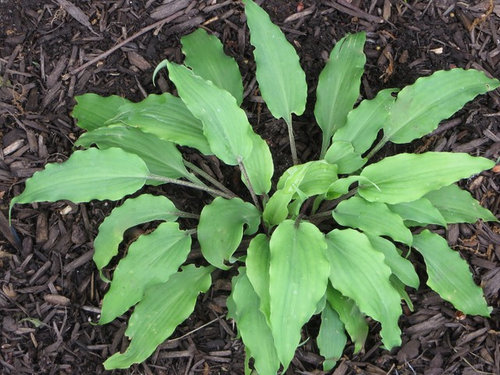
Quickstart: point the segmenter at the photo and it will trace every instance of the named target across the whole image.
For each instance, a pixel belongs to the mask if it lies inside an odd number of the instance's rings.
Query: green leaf
[[[483,295],[482,289],[474,283],[469,267],[466,262],[460,256],[458,252],[454,251],[448,247],[446,240],[437,234],[433,233],[428,230],[425,230],[419,234],[414,236],[414,241],[412,246],[423,256],[427,269],[428,278],[427,285],[439,294],[443,299],[452,303],[454,307],[466,314],[475,315],[479,315],[489,317],[491,310],[487,305]]]
[[[127,152],[132,153],[140,157],[146,164],[150,172],[153,174],[171,178],[176,178],[185,177],[190,175],[183,163],[182,155],[171,142],[165,141],[152,134],[144,132],[138,129],[121,125],[113,125],[105,127],[101,127],[92,131],[82,134],[75,144],[77,146],[89,147],[94,143],[101,149],[107,149],[113,147],[117,147],[122,149]],[[155,181],[147,181],[155,186],[162,183]]]
[[[448,118],[476,96],[495,89],[500,86],[500,81],[488,78],[483,72],[476,70],[464,70],[459,68],[446,71],[438,71],[428,77],[419,78],[414,84],[408,86],[401,90],[391,111],[390,117],[384,127],[384,138],[394,143],[407,143],[428,133],[437,128],[440,121]]]
[[[93,259],[100,272],[118,252],[118,246],[122,242],[124,232],[128,229],[137,225],[155,220],[174,221],[178,218],[176,207],[169,199],[163,196],[155,196],[148,194],[143,194],[136,198],[128,199],[120,206],[114,208],[110,215],[106,217],[99,227],[98,235],[94,239],[94,254]]]
[[[267,194],[271,188],[271,181],[274,171],[274,165],[271,153],[268,144],[258,135],[254,133],[251,136],[253,145],[251,154],[247,158],[244,163],[245,168],[255,193],[258,195]],[[247,185],[245,178],[241,176],[242,181]]]
[[[300,332],[301,328],[315,312],[317,304],[325,293],[327,285],[330,268],[324,254],[326,245],[323,234],[312,223],[302,222],[297,225],[291,219],[281,223],[273,233],[270,242],[271,255],[269,272],[270,276],[270,323],[279,359],[283,365],[284,373],[293,357],[300,340]]]
[[[243,87],[242,80],[238,65],[235,60],[224,53],[223,46],[217,37],[208,34],[205,30],[200,28],[192,33],[181,38],[182,50],[185,56],[184,64],[189,67],[199,76],[211,81],[217,86],[230,92],[236,100],[238,105],[241,105],[243,98]]]
[[[435,208],[427,198],[421,198],[411,202],[405,202],[394,205],[390,205],[388,206],[391,211],[397,213],[403,220],[417,223],[423,225],[434,224],[446,227],[446,221],[437,208]]]
[[[416,289],[419,287],[420,281],[414,267],[410,261],[402,257],[394,244],[390,241],[378,236],[367,234],[367,236],[374,249],[384,254],[385,262],[391,269],[394,275],[398,277],[403,283]]]
[[[291,112],[301,116],[305,109],[307,89],[305,74],[300,65],[298,56],[295,50],[278,27],[272,23],[267,13],[251,0],[244,0],[247,23],[250,30],[250,42],[255,48],[253,53],[256,63],[256,76],[262,96],[273,116],[278,119],[282,118],[291,125]]]
[[[125,353],[116,353],[103,363],[106,370],[129,367],[133,364],[142,362],[152,354],[156,348],[172,334],[177,326],[181,323],[193,312],[198,294],[207,291],[211,284],[210,272],[214,269],[210,267],[202,267],[198,268],[193,265],[187,265],[183,270],[172,275],[167,282],[151,286],[145,290],[144,297],[136,307],[130,318],[128,327],[125,333],[132,340]]]
[[[122,97],[114,95],[106,97],[103,97],[92,93],[88,93],[74,97],[77,103],[73,109],[71,116],[77,120],[77,126],[83,129],[90,131],[106,125],[106,121],[120,114],[120,107],[131,102]]]
[[[405,285],[400,279],[393,274],[390,279],[391,283],[392,286],[397,290],[400,295],[401,299],[404,300],[408,307],[411,312],[415,311],[414,310],[414,306],[412,301],[407,292],[406,293]]]
[[[328,149],[324,158],[328,163],[334,164],[338,166],[338,174],[348,174],[356,171],[362,167],[366,163],[366,159],[363,159],[360,154],[355,152],[353,146],[350,142],[342,141],[333,141],[333,142],[329,149]]]
[[[397,241],[410,245],[412,241],[412,235],[409,229],[405,226],[402,218],[398,215],[390,211],[386,204],[375,202],[369,202],[359,197],[355,196],[347,200],[341,202],[332,213],[334,219],[341,225],[360,229],[367,233],[375,235],[386,235]]]
[[[144,185],[150,172],[143,160],[136,155],[124,151],[118,148],[112,148],[105,150],[99,150],[94,148],[83,151],[75,151],[65,162],[47,164],[44,170],[37,172],[26,181],[26,187],[23,193],[13,198],[10,205],[11,209],[15,203],[29,203],[46,201],[53,202],[60,200],[69,200],[75,203],[88,202],[94,199],[101,200],[118,200],[128,194],[134,193]]]
[[[260,309],[268,321],[270,316],[269,274],[270,256],[269,240],[265,234],[259,234],[254,238],[252,239],[247,250],[246,267],[247,269],[246,274],[259,298],[260,304],[259,302]]]
[[[331,139],[336,130],[342,128],[346,123],[348,113],[351,111],[360,94],[360,85],[366,59],[363,49],[366,38],[366,34],[363,32],[354,34],[350,34],[341,39],[331,51],[329,60],[320,75],[316,92],[317,99],[314,111],[316,120],[323,132],[322,150],[321,155],[323,156],[330,144]]]
[[[256,207],[249,203],[243,201],[239,198],[235,198],[228,200],[217,196],[210,204],[205,206],[201,213],[198,228],[198,239],[201,247],[201,251],[207,261],[218,268],[226,270],[230,268],[224,264],[224,260],[233,262],[232,256],[235,251],[242,240],[244,225],[249,225],[244,234],[250,235],[256,232],[260,223],[260,213]]]
[[[348,338],[345,335],[344,325],[340,319],[338,313],[327,304],[322,312],[320,329],[317,338],[317,343],[320,353],[325,359],[323,363],[323,371],[330,371],[341,357]]]
[[[367,184],[371,184],[371,181],[364,177],[355,175],[352,175],[347,177],[339,179],[333,182],[328,188],[326,196],[329,199],[334,199],[339,197],[348,193],[352,185],[355,183],[363,182]]]
[[[166,282],[170,276],[177,272],[188,256],[191,246],[191,236],[185,231],[180,231],[178,223],[167,222],[159,225],[151,234],[142,236],[129,247],[127,254],[119,263],[113,275],[113,280],[109,290],[104,297],[99,324],[106,324],[125,312],[132,306],[141,300],[145,289],[149,286]]]
[[[169,77],[176,85],[179,95],[193,115],[203,123],[203,131],[209,143],[210,148],[215,155],[227,164],[235,165],[249,157],[252,150],[253,142],[252,137],[253,131],[243,110],[239,108],[233,96],[226,91],[217,87],[210,81],[205,80],[183,66],[167,62]]]
[[[326,252],[331,268],[330,280],[334,288],[338,290],[344,295],[354,300],[361,311],[378,321],[382,324],[381,336],[385,347],[389,349],[401,344],[400,331],[398,324],[398,320],[401,313],[400,298],[399,294],[392,286],[389,279],[392,273],[391,269],[384,263],[384,255],[374,249],[366,236],[352,229],[345,230],[335,230],[327,234],[326,238],[328,247]]]
[[[457,185],[453,184],[448,186],[445,186],[438,190],[432,191],[426,194],[425,197],[442,215],[447,223],[461,223],[465,222],[470,223],[474,223],[479,219],[486,221],[494,221],[498,222],[498,219],[487,209],[481,206],[479,202],[473,198],[469,192],[460,189]]]
[[[260,375],[276,375],[280,365],[274,344],[274,340],[270,329],[263,314],[259,309],[259,298],[246,275],[244,267],[240,267],[238,276],[233,278],[232,283],[233,283],[231,297],[234,304],[235,312],[233,317],[236,322],[238,329],[246,348],[247,356],[255,358],[254,367]]]
[[[359,309],[355,302],[351,299],[342,295],[340,292],[329,285],[327,291],[327,301],[334,311],[336,311],[344,325],[346,330],[355,346],[354,353],[358,353],[364,346],[368,333],[369,328],[365,316]]]
[[[361,173],[361,177],[366,177],[377,186],[362,184],[358,189],[359,195],[368,201],[394,204],[415,201],[431,191],[447,186],[454,182],[493,167],[495,162],[481,157],[473,157],[464,153],[432,152],[427,152],[422,154],[410,154],[404,153],[385,158],[381,161],[365,167]]]
[[[347,114],[347,120],[344,126],[336,131],[333,136],[333,145],[337,141],[343,141],[351,143],[356,153],[361,155],[369,149],[375,140],[379,131],[385,124],[389,116],[389,112],[396,98],[392,95],[397,89],[386,89],[380,91],[374,99],[370,100],[364,100],[354,109]]]

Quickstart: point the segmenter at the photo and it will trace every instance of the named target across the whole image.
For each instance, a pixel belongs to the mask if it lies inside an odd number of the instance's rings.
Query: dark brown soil
[[[113,204],[104,202],[76,205],[66,202],[17,206],[13,213],[13,233],[6,220],[9,200],[22,191],[24,180],[49,162],[66,160],[79,133],[70,115],[75,95],[91,91],[104,95],[118,94],[137,101],[147,94],[171,89],[168,80],[161,79],[157,88],[150,83],[154,65],[166,58],[181,61],[179,38],[201,26],[217,34],[241,66],[247,94],[244,104],[257,131],[268,140],[277,164],[277,176],[291,164],[285,126],[271,117],[255,90],[254,66],[241,4],[231,0],[147,0],[88,0],[82,1],[0,0],[0,319],[1,323],[0,374],[103,374],[102,361],[112,353],[127,346],[123,335],[126,317],[103,327],[94,325],[106,286],[100,279],[91,260],[96,229]],[[346,33],[365,29],[368,33],[366,74],[363,79],[363,96],[370,98],[381,88],[400,87],[436,70],[457,67],[480,69],[495,77],[500,78],[500,6],[489,0],[465,2],[450,0],[364,0],[298,1],[266,0],[263,6],[296,47],[307,75],[311,95],[307,113],[295,121],[299,155],[303,162],[318,157],[320,132],[313,123],[312,108],[317,78],[333,45]],[[469,261],[477,282],[484,286],[487,300],[494,308],[491,318],[464,316],[426,287],[410,293],[416,312],[407,311],[400,321],[403,332],[403,346],[390,352],[383,350],[374,323],[364,351],[354,356],[350,344],[334,374],[500,374],[500,226],[481,222],[474,225],[451,225],[445,234],[450,244]],[[231,321],[225,321],[225,300],[230,287],[229,275],[221,272],[209,292],[199,302],[194,314],[145,363],[117,373],[144,374],[243,374],[244,351]],[[396,150],[417,150],[462,151],[496,160],[500,157],[500,97],[498,90],[474,100],[427,138]],[[468,190],[498,217],[500,201],[498,173],[487,171],[462,183]],[[312,339],[299,348],[288,374],[321,374],[321,359]],[[201,208],[192,204],[210,198],[195,192],[168,186],[166,190],[177,206],[196,213]],[[83,65],[139,31],[144,32],[94,64]],[[188,158],[218,174],[219,165],[212,160],[189,153]],[[304,339],[317,333],[314,322],[304,329]],[[425,281],[423,265],[416,259],[417,268]],[[162,27],[145,28],[164,19]]]

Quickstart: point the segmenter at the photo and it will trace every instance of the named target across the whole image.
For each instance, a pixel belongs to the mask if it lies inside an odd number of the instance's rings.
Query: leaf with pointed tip
[[[77,146],[89,147],[94,143],[101,149],[107,149],[111,147],[117,147],[122,149],[127,152],[132,153],[140,157],[146,164],[151,173],[165,177],[174,178],[186,177],[190,175],[184,165],[181,153],[177,149],[173,143],[163,140],[152,134],[144,132],[135,128],[122,125],[110,125],[112,126],[101,127],[92,131],[82,134],[75,144]],[[154,185],[162,184],[163,183],[153,180],[147,182]]]
[[[461,189],[455,184],[448,185],[450,186],[445,186],[438,190],[432,191],[426,194],[425,197],[442,215],[447,224],[468,222],[469,223],[474,223],[479,219],[486,221],[494,221],[498,222],[498,219],[487,209],[481,206],[479,202],[473,198],[469,192]]]
[[[447,186],[454,182],[493,167],[495,163],[485,158],[479,157],[474,157],[464,153],[436,152],[428,152],[420,154],[413,154],[403,153],[386,158],[379,162],[369,165],[362,170],[361,176],[366,177],[376,185],[362,184],[358,189],[358,194],[365,199],[372,202],[382,202],[392,204],[415,201],[431,191]]]
[[[401,313],[400,298],[399,294],[392,286],[389,279],[393,271],[385,263],[383,254],[375,250],[366,236],[352,229],[335,230],[327,234],[326,239],[328,247],[326,253],[331,267],[330,280],[334,288],[338,290],[344,295],[354,300],[361,311],[378,321],[382,324],[381,336],[385,347],[389,349],[401,344],[400,330],[398,324],[398,320]]]
[[[315,225],[307,222],[301,222],[297,225],[292,220],[286,220],[279,225],[271,236],[270,247],[271,254],[269,271],[270,283],[269,289],[270,299],[270,322],[278,357],[283,365],[284,373],[293,357],[300,340],[300,332],[301,328],[315,312],[317,304],[325,293],[327,285],[330,268],[324,254],[326,246],[324,236]]]
[[[332,213],[334,219],[341,225],[360,229],[367,233],[375,235],[386,235],[397,241],[410,245],[412,241],[412,235],[409,229],[405,226],[402,218],[398,215],[389,210],[386,204],[375,202],[369,202],[359,197],[355,196],[347,200],[341,202]]]
[[[199,76],[211,81],[217,86],[230,92],[236,100],[238,105],[241,105],[243,98],[243,87],[241,75],[239,68],[235,60],[224,53],[223,46],[219,39],[213,35],[209,35],[205,30],[200,28],[192,33],[181,38],[182,50],[185,56],[184,64],[189,67]]]
[[[168,222],[160,224],[151,234],[142,236],[129,247],[127,254],[119,263],[114,272],[110,288],[104,297],[99,324],[106,324],[125,312],[142,298],[145,289],[149,286],[166,282],[170,276],[177,272],[188,256],[191,246],[191,236],[185,231],[181,231],[177,223]]]
[[[419,278],[411,262],[401,256],[394,244],[390,241],[378,236],[367,234],[367,236],[374,249],[384,254],[385,262],[391,269],[394,275],[407,285],[417,289],[420,283]]]
[[[328,303],[338,314],[340,319],[343,323],[347,332],[355,346],[354,353],[358,353],[364,346],[368,333],[369,328],[365,316],[359,309],[355,302],[351,299],[342,295],[340,292],[329,285],[327,291],[327,299]]]
[[[397,213],[405,222],[409,221],[418,225],[427,225],[431,224],[440,225],[446,227],[446,221],[437,208],[433,206],[429,200],[425,198],[421,198],[411,202],[405,202],[392,205],[388,205],[389,209],[393,212]]]
[[[266,194],[270,191],[272,182],[271,179],[274,173],[274,165],[271,153],[268,144],[257,134],[253,133],[251,136],[253,145],[251,154],[247,158],[244,163],[245,168],[255,193],[258,195]],[[241,178],[245,185],[248,185],[246,180],[242,174]]]
[[[255,358],[254,367],[260,375],[276,375],[280,365],[274,344],[274,340],[270,329],[267,323],[264,315],[259,309],[259,298],[248,278],[245,272],[245,267],[239,267],[239,276],[233,277],[231,298],[235,308],[233,318],[236,322],[238,329],[246,348],[247,356]]]
[[[226,270],[230,268],[223,263],[226,261],[235,261],[231,259],[242,239],[244,231],[244,224],[249,225],[244,234],[250,235],[255,233],[260,223],[260,213],[255,206],[238,198],[228,200],[217,196],[210,204],[205,206],[201,213],[198,228],[198,239],[200,243],[202,253],[207,261],[218,268]]]
[[[167,198],[163,196],[155,196],[148,194],[143,194],[136,198],[127,199],[121,206],[114,208],[110,215],[106,217],[99,227],[98,235],[94,239],[94,254],[93,259],[100,272],[118,252],[118,246],[123,240],[123,235],[126,230],[137,225],[155,220],[174,221],[178,218],[178,211],[174,204]]]
[[[346,123],[348,113],[352,110],[354,105],[358,98],[360,91],[361,77],[363,73],[366,60],[363,49],[367,35],[363,32],[354,34],[350,34],[341,39],[332,50],[328,62],[320,74],[316,92],[317,98],[314,112],[316,120],[323,132],[323,137],[321,155],[324,155],[336,130],[342,128]]]
[[[254,238],[252,239],[247,250],[246,267],[246,274],[259,298],[260,304],[260,310],[269,322],[270,314],[269,278],[270,251],[269,240],[265,234],[259,234]]]
[[[320,329],[317,338],[317,343],[320,353],[325,359],[323,363],[323,371],[330,371],[341,357],[347,341],[347,338],[345,334],[344,325],[340,319],[338,313],[329,306],[327,303],[322,312]]]
[[[75,151],[65,162],[47,164],[44,170],[37,172],[27,180],[25,189],[22,193],[11,200],[10,208],[17,203],[29,203],[47,201],[54,202],[60,200],[69,200],[75,203],[88,202],[94,199],[101,200],[118,200],[139,190],[145,183],[150,173],[144,161],[136,155],[124,151],[118,148],[112,148],[105,150],[99,150],[95,148],[82,151]]]
[[[483,295],[482,289],[473,282],[472,275],[466,262],[461,258],[459,254],[448,247],[447,241],[437,234],[433,233],[428,230],[425,230],[419,234],[414,236],[413,246],[423,257],[426,265],[428,277],[427,284],[430,288],[437,292],[443,299],[452,303],[454,307],[466,314],[475,315],[479,315],[489,317],[491,310],[487,305]]]
[[[386,89],[380,91],[374,99],[368,100],[364,100],[354,109],[347,114],[346,124],[335,132],[332,140],[334,144],[337,141],[343,141],[351,143],[356,153],[361,155],[367,151],[375,140],[379,131],[383,127],[389,116],[389,112],[396,98],[392,95],[398,89]]]
[[[106,370],[130,367],[133,363],[140,363],[150,356],[158,346],[172,334],[177,326],[185,320],[193,312],[198,294],[207,291],[211,284],[210,273],[214,267],[202,267],[198,268],[193,265],[184,266],[182,271],[174,274],[164,283],[153,285],[146,289],[143,299],[139,302],[130,318],[128,327],[125,333],[132,340],[124,353],[116,353],[103,363]]]
[[[366,163],[366,159],[362,158],[360,154],[356,153],[353,146],[350,142],[342,141],[333,141],[324,158],[328,163],[334,164],[338,166],[338,174],[348,174],[358,170]]]
[[[75,96],[76,104],[71,113],[71,116],[77,120],[76,123],[78,127],[90,131],[106,125],[108,120],[120,114],[120,107],[125,104],[131,103],[130,101],[122,97],[114,95],[103,97],[97,94],[91,93]]]
[[[500,86],[500,81],[488,78],[483,72],[474,69],[466,70],[457,68],[446,71],[438,71],[427,77],[419,78],[414,84],[407,86],[399,92],[396,101],[392,107],[389,119],[384,126],[384,138],[394,143],[408,143],[436,129],[440,121],[448,118],[476,96],[495,89]]]
[[[169,77],[175,84],[181,98],[193,115],[203,123],[203,131],[213,153],[228,165],[236,165],[250,156],[253,144],[252,135],[253,131],[243,110],[239,108],[234,98],[231,94],[212,83],[196,75],[186,67],[172,63],[167,62]]]
[[[410,311],[413,312],[414,310],[414,306],[412,301],[407,292],[406,293],[405,285],[398,277],[393,274],[390,278],[391,284],[398,292],[400,295],[401,299],[405,301]]]
[[[341,178],[333,182],[328,188],[326,195],[327,199],[334,199],[348,193],[352,185],[356,183],[362,182],[366,184],[372,184],[370,180],[365,177],[354,175],[343,178]]]
[[[244,0],[247,23],[250,30],[250,42],[255,48],[253,52],[256,64],[256,76],[262,96],[273,116],[278,119],[282,118],[291,125],[291,114],[301,115],[305,109],[307,89],[305,74],[300,65],[297,53],[278,26],[272,23],[267,13],[252,0]]]

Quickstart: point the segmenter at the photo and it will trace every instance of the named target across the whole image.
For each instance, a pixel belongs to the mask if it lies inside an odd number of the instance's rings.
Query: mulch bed
[[[126,317],[102,327],[93,325],[99,313],[99,304],[106,289],[91,261],[93,240],[100,222],[114,205],[106,202],[17,205],[13,211],[15,234],[10,231],[6,218],[10,199],[22,191],[24,180],[47,163],[66,160],[80,132],[70,116],[75,96],[89,91],[105,95],[117,94],[135,100],[173,88],[163,75],[156,88],[151,83],[152,69],[164,58],[182,61],[179,38],[201,26],[221,37],[228,53],[236,58],[243,74],[246,93],[244,105],[255,128],[269,142],[277,164],[276,176],[291,165],[285,126],[271,117],[256,90],[252,57],[241,3],[230,0],[150,0],[82,1],[0,0],[0,322],[0,374],[103,374],[102,361],[111,354],[126,347],[124,336]],[[449,0],[352,0],[298,1],[266,0],[263,5],[297,49],[306,72],[311,95],[306,113],[295,121],[298,150],[302,162],[318,158],[320,131],[313,123],[312,107],[317,78],[334,43],[348,32],[367,30],[367,62],[361,95],[370,99],[382,88],[401,87],[436,70],[457,67],[481,69],[493,77],[500,78],[500,6],[489,0],[465,2]],[[351,344],[333,374],[500,374],[500,225],[480,222],[476,224],[451,225],[445,233],[450,245],[468,260],[477,282],[482,285],[493,311],[490,319],[465,316],[425,287],[409,293],[416,307],[413,313],[406,309],[400,321],[403,332],[403,346],[390,352],[382,350],[375,322],[364,350],[355,356]],[[221,271],[209,292],[201,298],[194,314],[143,364],[115,373],[134,374],[242,374],[244,353],[232,322],[224,319],[231,278]],[[500,96],[498,90],[475,99],[451,119],[444,122],[433,134],[410,145],[386,148],[383,152],[432,150],[466,152],[496,160],[500,157]],[[482,204],[498,216],[500,203],[498,174],[487,171],[462,183]],[[311,339],[301,346],[287,374],[321,374],[321,358]],[[206,196],[171,186],[165,188],[177,206],[196,211],[191,199],[208,200]],[[211,159],[190,154],[189,158],[218,174],[219,166]],[[304,329],[304,339],[318,331],[313,322]],[[421,259],[414,260],[425,281]]]

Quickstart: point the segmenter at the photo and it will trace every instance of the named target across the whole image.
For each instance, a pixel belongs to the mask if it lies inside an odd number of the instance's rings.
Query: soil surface
[[[179,38],[201,26],[222,38],[227,53],[236,58],[243,74],[246,94],[244,105],[257,132],[269,142],[276,161],[276,176],[291,165],[285,124],[272,118],[259,96],[253,75],[255,70],[242,5],[233,0],[88,0],[82,1],[0,0],[0,374],[104,374],[102,363],[110,354],[125,348],[126,315],[103,327],[93,325],[99,313],[99,306],[106,289],[92,262],[92,242],[99,224],[116,203],[104,202],[77,205],[65,202],[15,206],[12,233],[6,220],[9,200],[22,191],[25,179],[49,162],[64,161],[73,150],[73,144],[80,132],[70,115],[76,95],[92,91],[103,95],[117,94],[136,101],[148,94],[171,90],[173,85],[163,75],[155,88],[150,81],[154,67],[165,58],[182,61]],[[265,0],[263,6],[295,46],[301,58],[311,92],[307,113],[294,121],[300,160],[305,161],[319,157],[320,130],[313,122],[312,107],[317,78],[334,44],[348,32],[367,30],[367,61],[361,96],[371,98],[382,88],[401,87],[437,70],[458,67],[479,69],[500,79],[500,5],[492,1],[416,0],[305,0],[301,1]],[[380,348],[379,327],[374,323],[364,350],[354,356],[351,343],[333,374],[500,374],[500,227],[496,223],[450,225],[444,234],[452,247],[468,260],[477,283],[483,285],[488,302],[493,308],[491,318],[465,316],[424,286],[410,292],[416,312],[406,311],[400,320],[404,345],[389,352]],[[219,272],[214,278],[214,286],[201,298],[193,315],[144,363],[116,373],[131,374],[243,374],[244,351],[231,321],[225,320],[225,301],[230,289],[230,273]],[[385,148],[381,153],[436,150],[466,152],[496,160],[500,157],[500,95],[498,90],[475,99],[426,138],[409,145]],[[499,218],[499,172],[486,171],[460,183]],[[321,358],[312,339],[300,347],[287,374],[321,374]],[[169,185],[163,188],[178,207],[197,213],[211,197]],[[236,183],[232,170],[211,159],[186,150],[185,157],[231,185]],[[314,321],[304,329],[304,338],[318,334]],[[424,283],[426,277],[421,259],[414,260]]]

